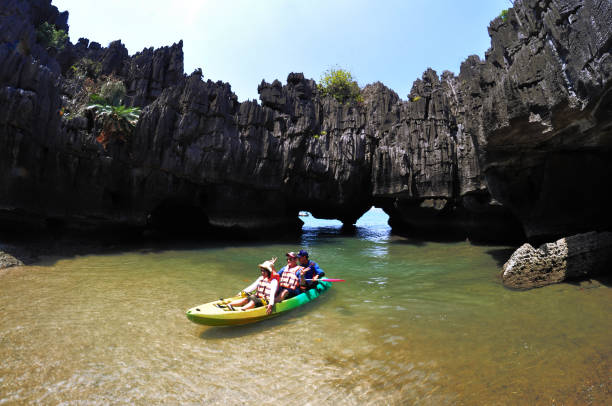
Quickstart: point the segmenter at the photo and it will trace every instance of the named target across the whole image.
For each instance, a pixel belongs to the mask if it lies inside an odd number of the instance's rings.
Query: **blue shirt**
[[[310,268],[309,270],[304,273],[305,280],[306,279],[312,279],[315,275],[315,274],[319,276],[319,278],[323,277],[325,274],[324,272],[319,266],[316,262],[312,261],[309,260],[308,264],[304,266],[300,264],[300,266],[302,266],[305,268]],[[300,276],[299,273],[298,276]]]

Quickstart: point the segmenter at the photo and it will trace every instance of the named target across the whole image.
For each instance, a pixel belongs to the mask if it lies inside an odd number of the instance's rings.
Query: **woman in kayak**
[[[274,305],[276,290],[277,290],[279,277],[274,268],[274,264],[277,258],[273,257],[271,260],[265,261],[259,265],[261,276],[250,285],[244,289],[241,293],[244,297],[228,304],[227,306],[230,310],[234,310],[234,307],[239,307],[243,310],[251,309],[255,307],[266,306],[266,313],[270,314]],[[251,292],[245,294],[244,292]]]

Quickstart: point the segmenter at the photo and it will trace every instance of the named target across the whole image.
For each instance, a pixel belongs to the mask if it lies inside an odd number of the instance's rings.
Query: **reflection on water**
[[[143,249],[111,255],[93,255],[61,260],[49,259],[36,266],[13,268],[0,273],[0,404],[45,403],[129,404],[244,404],[281,402],[287,404],[423,404],[427,405],[586,404],[610,404],[612,352],[611,290],[601,285],[559,285],[527,292],[515,292],[502,288],[497,277],[500,253],[509,247],[481,247],[463,243],[417,243],[390,234],[385,222],[363,226],[358,224],[352,235],[343,234],[339,227],[306,227],[299,248],[294,243],[191,247],[183,250]],[[330,277],[346,278],[310,305],[265,322],[240,327],[220,328],[198,326],[185,319],[184,311],[194,305],[232,294],[257,277],[257,265],[265,258],[306,247]],[[287,391],[286,382],[292,382],[292,391]]]

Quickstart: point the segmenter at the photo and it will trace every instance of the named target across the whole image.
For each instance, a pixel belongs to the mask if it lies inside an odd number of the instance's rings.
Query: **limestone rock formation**
[[[492,241],[498,238],[509,242],[523,237],[520,225],[504,208],[491,197],[479,167],[472,135],[466,131],[465,95],[459,92],[458,78],[449,72],[444,72],[440,80],[436,72],[430,69],[423,74],[422,79],[415,81],[408,101],[396,103],[387,116],[385,125],[374,130],[380,136],[374,155],[373,165],[374,195],[379,205],[389,213],[395,231],[424,234],[436,238],[454,238],[467,236],[471,239]]]
[[[429,69],[414,84],[407,101],[379,82],[362,89],[363,102],[343,104],[319,94],[314,81],[295,72],[285,82],[260,83],[260,102],[238,102],[229,84],[204,80],[202,70],[184,75],[182,42],[130,56],[119,40],[106,47],[83,38],[59,51],[36,43],[36,27],[46,20],[67,31],[67,14],[61,13],[46,0],[10,1],[2,3],[0,18],[0,227],[11,230],[14,224],[39,229],[57,228],[108,229],[189,228],[199,235],[226,232],[299,231],[298,211],[306,210],[321,218],[336,218],[350,225],[374,204],[385,209],[395,232],[485,240],[504,240],[556,238],[588,230],[610,230],[612,222],[604,195],[612,170],[610,160],[612,107],[611,86],[612,5],[608,2],[582,1],[517,1],[505,20],[497,17],[489,28],[493,44],[484,61],[473,55],[462,64],[459,75]],[[96,141],[96,125],[89,114],[62,115],[62,109],[75,105],[89,79],[110,74],[124,82],[128,92],[127,105],[144,107],[135,132],[125,142],[117,141],[105,148]]]
[[[591,232],[567,237],[552,243],[546,243],[535,249],[528,243],[523,245],[513,253],[509,260],[504,264],[501,276],[505,286],[518,289],[524,289],[540,287],[568,280],[575,280],[589,276],[594,277],[605,274],[609,274],[609,270],[612,265],[612,233],[608,232],[599,233]]]
[[[490,192],[500,203],[511,210],[520,220],[528,237],[539,241],[590,230],[610,229],[612,225],[612,212],[605,196],[612,173],[612,91],[612,4],[608,1],[548,1],[525,0],[515,2],[515,7],[509,10],[507,20],[496,18],[488,28],[493,43],[483,64],[471,60],[469,70],[480,70],[479,83],[467,83],[482,99],[481,122],[472,121],[480,127],[470,130],[477,141],[480,164]]]

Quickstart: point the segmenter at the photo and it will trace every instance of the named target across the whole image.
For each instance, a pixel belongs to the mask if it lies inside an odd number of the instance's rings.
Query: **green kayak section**
[[[332,284],[329,282],[319,282],[316,287],[309,290],[294,297],[275,304],[272,313],[268,315],[265,307],[260,307],[244,311],[239,309],[232,311],[226,308],[220,308],[214,305],[228,303],[241,297],[239,296],[232,297],[203,304],[189,309],[186,313],[187,318],[194,323],[210,326],[224,326],[239,325],[251,323],[274,317],[301,306],[314,300],[330,288]]]

